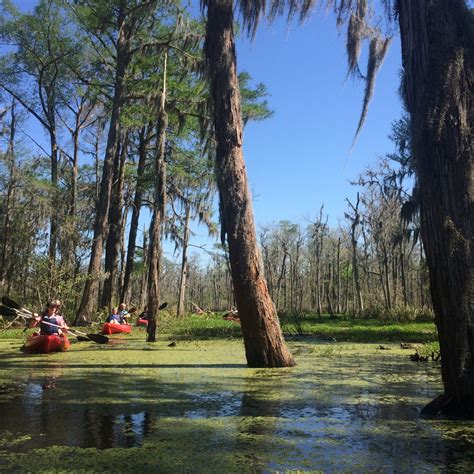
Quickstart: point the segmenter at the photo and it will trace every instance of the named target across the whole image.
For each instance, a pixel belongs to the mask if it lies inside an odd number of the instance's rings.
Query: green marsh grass
[[[351,317],[343,317],[331,318],[327,315],[319,317],[315,314],[305,313],[299,318],[293,314],[280,316],[280,323],[285,337],[315,337],[325,341],[370,343],[379,342],[408,342],[429,343],[437,341],[437,335],[435,326],[433,322],[394,322],[376,319],[355,319]],[[162,312],[159,328],[159,332],[167,334],[176,339],[184,339],[241,338],[240,324],[233,321],[223,320],[223,313],[209,313],[203,316],[189,315],[179,321],[169,314]]]

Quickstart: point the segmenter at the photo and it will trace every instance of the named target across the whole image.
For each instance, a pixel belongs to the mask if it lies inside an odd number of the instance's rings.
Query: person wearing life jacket
[[[40,335],[61,335],[65,334],[69,328],[66,323],[63,316],[59,313],[59,309],[61,305],[61,301],[57,299],[54,299],[49,301],[44,311],[34,319],[40,324]],[[51,324],[55,326],[49,325]]]
[[[128,324],[128,318],[130,318],[130,313],[127,311],[125,303],[121,303],[118,308],[118,314],[120,318],[120,324]]]
[[[118,313],[118,308],[116,307],[115,306],[112,310],[112,312],[108,317],[106,320],[107,323],[119,324],[123,324],[121,322],[121,318]]]
[[[142,313],[139,315],[138,319],[141,320],[148,321],[149,319],[148,310],[148,306],[145,306]]]

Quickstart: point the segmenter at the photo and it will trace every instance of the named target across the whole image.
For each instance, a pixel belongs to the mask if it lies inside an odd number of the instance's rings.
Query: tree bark
[[[121,294],[121,301],[127,301],[130,296],[130,282],[134,267],[134,262],[139,220],[143,194],[143,177],[145,169],[147,151],[147,147],[150,137],[150,131],[153,127],[143,127],[139,134],[138,159],[136,187],[134,196],[127,248],[127,254],[125,267],[124,278]]]
[[[108,216],[111,194],[113,175],[114,161],[119,133],[120,121],[120,115],[124,98],[124,84],[125,74],[129,60],[128,43],[123,23],[125,19],[122,11],[118,21],[119,37],[117,43],[117,60],[115,76],[114,95],[110,120],[100,188],[100,193],[97,205],[91,254],[88,270],[89,279],[86,281],[80,305],[73,324],[88,322],[92,314],[97,308],[99,284],[99,276],[104,242],[107,236],[108,226]]]
[[[270,297],[263,273],[263,267],[257,246],[251,201],[242,149],[242,125],[239,88],[236,70],[236,61],[233,26],[233,0],[207,0],[207,21],[205,47],[211,81],[211,91],[214,109],[214,124],[217,144],[216,153],[216,169],[222,212],[222,236],[226,235],[229,247],[229,256],[236,303],[241,321],[247,361],[249,367],[276,367],[293,366],[295,362],[285,344],[277,316],[276,309]]]
[[[164,217],[166,202],[166,165],[165,158],[166,132],[168,124],[168,116],[166,110],[167,55],[165,53],[164,61],[163,88],[161,95],[160,107],[158,116],[156,146],[155,163],[155,182],[153,215],[150,227],[150,241],[148,265],[147,308],[149,318],[147,329],[147,342],[156,342],[156,320],[160,303],[160,290],[159,285],[161,265],[161,228]]]
[[[51,201],[52,207],[50,225],[49,248],[48,252],[50,268],[54,264],[56,257],[57,244],[58,238],[59,224],[58,181],[58,150],[56,129],[54,115],[54,111],[50,118],[50,126],[49,131],[50,139],[51,181],[53,195]]]
[[[11,206],[14,202],[15,179],[15,138],[17,125],[15,100],[13,98],[11,108],[11,115],[9,137],[8,147],[5,156],[7,163],[7,167],[9,175],[7,180],[6,193],[4,200],[2,212],[4,215],[1,243],[0,266],[0,285],[3,285],[5,276],[7,273],[7,260],[8,248],[10,237],[11,215]]]
[[[147,279],[148,257],[148,237],[147,232],[145,227],[143,233],[143,252],[142,267],[141,276],[139,284],[139,290],[140,297],[139,299],[140,303],[140,307],[144,307],[146,305],[147,295]]]
[[[472,137],[473,133],[473,94],[474,44],[473,17],[464,0],[398,0],[404,74],[404,96],[407,108],[411,115],[413,150],[421,200],[421,232],[430,276],[431,292],[440,342],[442,374],[444,389],[442,399],[425,407],[424,414],[441,413],[474,416],[474,167]]]
[[[128,134],[125,134],[121,146],[118,144],[114,169],[114,174],[111,198],[111,202],[109,208],[109,229],[105,249],[105,271],[107,274],[104,284],[101,300],[101,308],[108,308],[109,312],[112,308],[112,301],[116,295],[117,291],[117,279],[119,263],[119,256],[121,245],[122,226],[123,222],[122,216],[124,203],[124,185],[125,163],[127,153],[128,141]]]
[[[354,216],[351,223],[351,233],[350,233],[352,252],[352,269],[354,281],[355,289],[356,306],[357,306],[356,313],[361,314],[364,310],[364,305],[362,296],[362,292],[359,273],[359,267],[357,251],[357,238],[356,234],[357,230],[357,226],[360,225],[361,220],[360,215],[358,208],[360,201],[359,192],[357,195],[357,201],[355,206],[351,204],[349,200],[346,199],[349,204],[352,208],[354,212]]]
[[[336,266],[337,270],[337,302],[336,311],[338,314],[342,312],[341,303],[341,274],[340,255],[341,243],[341,239],[339,236],[337,246],[337,262]]]
[[[177,312],[177,317],[181,319],[184,315],[185,309],[185,294],[187,278],[188,266],[187,254],[189,239],[189,227],[191,211],[191,205],[188,201],[186,204],[186,211],[184,229],[181,267],[179,285],[178,303]]]

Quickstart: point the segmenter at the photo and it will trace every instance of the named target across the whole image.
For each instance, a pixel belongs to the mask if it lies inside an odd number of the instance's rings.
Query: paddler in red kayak
[[[127,318],[131,317],[130,316],[130,315],[126,308],[126,304],[125,303],[121,303],[118,307],[113,308],[112,313],[106,320],[107,323],[121,324],[122,325],[128,324]]]
[[[39,322],[40,326],[40,334],[43,335],[61,335],[65,334],[69,328],[66,323],[63,316],[59,313],[59,309],[61,305],[61,301],[57,299],[52,299],[54,300],[49,301],[44,311],[39,315],[35,313],[35,327]],[[55,326],[49,325],[54,324]]]
[[[118,313],[118,307],[114,307],[112,310],[112,313],[110,314],[106,320],[106,323],[110,323],[121,324],[120,321],[120,317]]]
[[[121,303],[118,308],[118,314],[121,322],[119,323],[122,324],[128,324],[128,318],[130,318],[130,313],[127,311],[125,303]]]

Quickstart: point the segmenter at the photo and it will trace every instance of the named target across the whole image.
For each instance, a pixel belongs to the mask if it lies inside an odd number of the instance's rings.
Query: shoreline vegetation
[[[379,318],[364,318],[345,315],[335,316],[323,315],[319,316],[314,313],[291,313],[280,315],[279,319],[285,339],[289,340],[300,339],[312,339],[323,342],[382,343],[398,343],[437,344],[437,334],[434,322],[428,319],[409,321],[380,320]],[[158,326],[158,338],[162,340],[197,340],[231,338],[243,338],[239,322],[223,320],[224,312],[209,312],[203,315],[192,314],[182,319],[176,319],[171,313],[163,311]],[[11,339],[24,338],[32,331],[27,332],[22,328],[14,328],[0,333],[0,339]],[[91,331],[101,328],[101,323],[97,322],[90,326]],[[134,327],[133,332],[145,332],[143,328]]]

